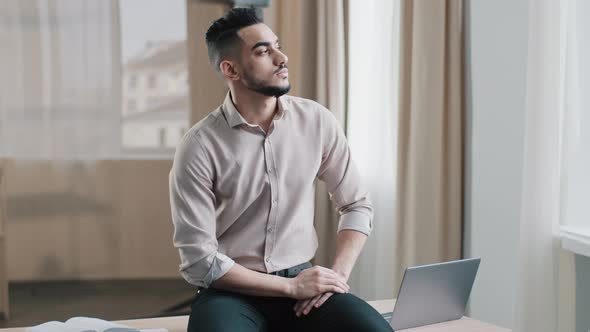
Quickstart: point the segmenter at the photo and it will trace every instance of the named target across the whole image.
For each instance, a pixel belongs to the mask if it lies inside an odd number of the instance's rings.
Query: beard
[[[245,86],[249,89],[267,96],[279,97],[289,92],[291,88],[290,83],[285,86],[272,85],[268,85],[261,81],[253,78],[249,74],[244,73]]]

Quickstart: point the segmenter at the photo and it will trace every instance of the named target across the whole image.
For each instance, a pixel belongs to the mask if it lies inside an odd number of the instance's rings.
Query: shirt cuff
[[[372,230],[372,221],[370,216],[365,213],[357,211],[351,211],[342,215],[341,215],[339,223],[338,232],[345,230],[354,230],[362,233],[369,236]]]
[[[232,259],[221,253],[217,252],[206,259],[207,261],[211,260],[210,266],[208,271],[202,279],[198,278],[194,278],[189,272],[185,270],[180,272],[186,280],[190,283],[199,287],[209,288],[212,283],[218,279],[222,277],[232,268],[235,263]]]
[[[225,255],[218,252],[215,256],[212,263],[209,271],[204,278],[204,283],[205,283],[204,287],[208,288],[213,282],[222,277],[228,272],[235,263],[232,259]]]

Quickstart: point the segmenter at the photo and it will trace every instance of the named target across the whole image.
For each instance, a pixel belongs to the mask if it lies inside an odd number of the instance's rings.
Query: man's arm
[[[337,234],[336,252],[333,264],[332,265],[332,269],[342,276],[347,281],[358,257],[367,239],[367,235],[357,231],[351,230],[342,230]]]
[[[345,279],[338,273],[332,270],[318,266],[302,271],[296,278],[287,278],[271,275],[250,270],[236,263],[232,267],[228,272],[211,284],[212,287],[249,295],[274,297],[272,296],[288,297],[299,299],[303,299],[313,297],[326,292],[346,293],[349,289]]]
[[[341,276],[346,281],[348,281],[350,274],[359,255],[365,243],[368,236],[360,232],[352,230],[342,230],[337,234],[336,254],[332,265],[332,269]],[[294,310],[297,316],[306,315],[311,311],[313,307],[320,307],[329,297],[333,295],[333,292],[327,292],[314,296],[316,297],[301,300],[296,303]]]
[[[326,109],[321,109],[323,134],[322,139],[323,148],[321,165],[318,174],[318,178],[325,182],[327,188],[330,193],[330,197],[340,215],[337,237],[336,252],[332,268],[347,280],[372,228],[373,208],[363,184],[359,173],[352,159],[350,150],[344,132],[331,112]]]
[[[373,209],[367,193],[363,188],[360,175],[352,160],[350,150],[343,131],[330,111],[321,108],[323,137],[322,141],[323,147],[322,160],[318,174],[318,178],[326,183],[331,199],[340,214],[336,253],[332,268],[347,281],[356,261],[372,228]],[[297,302],[294,308],[298,316],[309,313],[314,306],[319,308],[333,293],[327,292],[314,297]]]
[[[311,299],[322,294],[335,293],[346,293],[350,289],[346,282],[357,258],[367,238],[365,234],[356,231],[342,230],[337,236],[337,251],[332,269],[316,266],[303,271],[296,278],[286,278],[253,271],[235,263],[227,273],[212,283],[211,287],[249,295],[275,297],[273,296],[288,297],[299,299]]]

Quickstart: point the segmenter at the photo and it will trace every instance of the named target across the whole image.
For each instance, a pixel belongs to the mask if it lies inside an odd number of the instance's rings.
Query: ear
[[[235,63],[229,60],[223,60],[220,64],[220,70],[223,76],[229,80],[239,80],[240,78],[240,74],[239,69]]]

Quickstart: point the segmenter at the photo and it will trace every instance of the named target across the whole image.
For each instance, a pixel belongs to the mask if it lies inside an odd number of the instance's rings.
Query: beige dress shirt
[[[260,126],[248,124],[234,106],[229,91],[223,104],[188,131],[177,148],[169,179],[172,216],[174,227],[174,245],[178,248],[181,260],[180,273],[189,283],[205,288],[222,276],[236,263],[252,270],[268,273],[298,265],[313,258],[318,245],[314,224],[315,178],[326,182],[334,206],[340,214],[338,231],[345,229],[355,230],[369,235],[372,228],[372,206],[352,159],[345,135],[331,112],[314,101],[286,95],[279,97],[278,107],[267,134]]]

